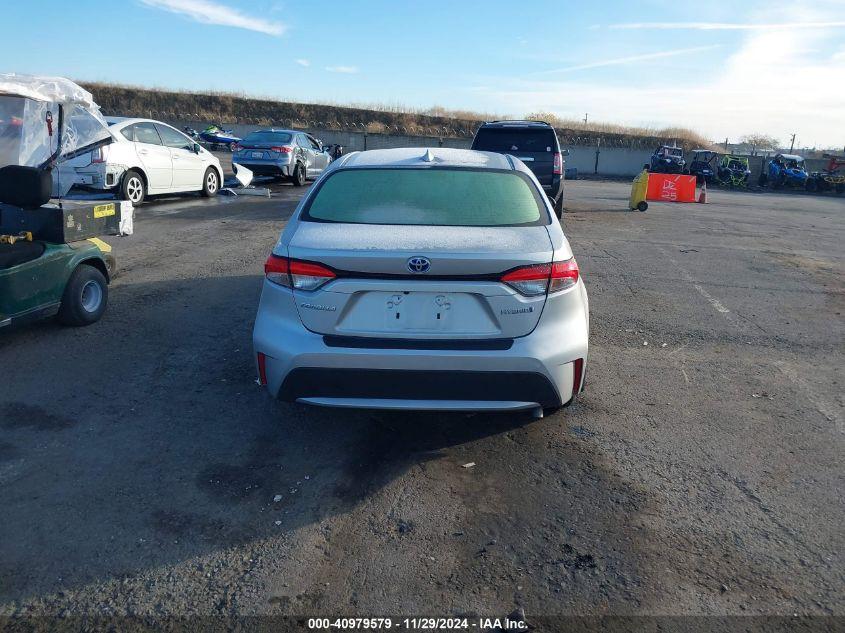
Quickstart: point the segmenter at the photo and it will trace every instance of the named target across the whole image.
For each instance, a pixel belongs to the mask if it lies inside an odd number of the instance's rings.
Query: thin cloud
[[[715,49],[720,47],[720,45],[711,45],[707,46],[703,46],[651,53],[593,62],[585,64],[531,73],[534,75],[544,75],[571,72],[602,67],[622,65],[651,60],[678,56]]]
[[[286,29],[285,25],[281,23],[247,15],[235,9],[217,3],[210,0],[139,0],[145,6],[187,16],[200,23],[238,28],[274,36],[280,36]]]
[[[672,30],[700,30],[704,31],[721,30],[741,30],[745,31],[758,30],[762,31],[771,30],[813,29],[830,28],[840,28],[845,27],[845,21],[833,21],[829,22],[803,22],[781,23],[733,23],[711,22],[653,22],[612,24],[607,28],[628,30],[643,29]]]
[[[309,60],[307,59],[296,59],[295,62],[299,65],[303,67],[309,67],[311,64]]]
[[[358,67],[354,66],[344,66],[327,66],[325,69],[326,71],[334,73],[349,74],[355,74],[359,72]]]

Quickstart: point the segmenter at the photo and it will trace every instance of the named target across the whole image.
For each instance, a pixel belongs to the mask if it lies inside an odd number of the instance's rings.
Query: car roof
[[[255,133],[263,133],[270,132],[279,133],[296,134],[301,133],[311,135],[306,131],[286,129],[270,128],[268,129],[261,129],[253,130],[247,133],[247,135]]]
[[[518,161],[512,161],[508,156],[498,153],[463,149],[414,147],[410,148],[381,149],[350,153],[340,158],[338,167],[377,167],[381,168],[400,167],[466,167],[523,171]]]
[[[131,124],[140,123],[156,123],[166,125],[169,127],[177,129],[172,125],[163,121],[141,118],[111,117],[103,117],[109,126],[120,127],[125,127]]]
[[[778,155],[787,160],[803,161],[805,159],[804,158],[798,155],[786,154],[780,154]]]
[[[548,123],[543,121],[529,120],[499,120],[495,121],[482,123],[481,127],[484,128],[526,127],[545,128],[551,128],[552,126]]]

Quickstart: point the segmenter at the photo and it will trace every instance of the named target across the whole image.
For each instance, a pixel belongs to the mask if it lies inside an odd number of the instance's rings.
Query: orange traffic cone
[[[707,195],[706,180],[705,180],[702,185],[699,197],[698,199],[698,203],[707,203]]]

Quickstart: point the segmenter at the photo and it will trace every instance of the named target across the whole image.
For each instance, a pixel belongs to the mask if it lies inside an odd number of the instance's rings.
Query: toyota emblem
[[[431,264],[427,258],[418,256],[409,259],[406,266],[411,273],[425,273],[429,271]]]

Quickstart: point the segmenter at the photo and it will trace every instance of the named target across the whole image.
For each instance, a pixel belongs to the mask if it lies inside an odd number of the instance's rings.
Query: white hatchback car
[[[72,176],[73,183],[90,189],[115,192],[119,198],[131,201],[135,205],[141,203],[147,195],[190,192],[200,191],[206,197],[217,195],[223,181],[223,170],[219,160],[193,140],[169,125],[154,120],[134,119],[106,119],[114,139],[113,143],[71,160],[61,168],[65,174],[70,168],[75,172]]]

